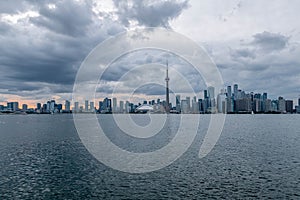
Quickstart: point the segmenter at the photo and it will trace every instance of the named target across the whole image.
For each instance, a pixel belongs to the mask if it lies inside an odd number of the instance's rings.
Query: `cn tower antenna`
[[[169,79],[170,81],[168,74],[168,59],[166,62],[166,79],[165,77],[166,85],[166,106],[165,110],[166,108],[166,113],[170,113],[170,109],[169,94]]]

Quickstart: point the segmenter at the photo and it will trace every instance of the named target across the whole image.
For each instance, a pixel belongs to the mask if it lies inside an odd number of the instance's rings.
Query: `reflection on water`
[[[198,151],[206,131],[210,116],[202,116],[197,136],[193,144],[185,154],[171,165],[161,170],[144,174],[128,174],[113,170],[100,163],[91,156],[81,143],[74,127],[71,115],[41,115],[13,116],[1,115],[0,123],[0,198],[29,199],[84,199],[88,198],[111,199],[158,199],[169,198],[173,199],[200,198],[220,198],[237,199],[254,198],[300,199],[300,115],[227,115],[225,127],[220,139],[211,153],[203,159],[198,159]],[[106,125],[108,137],[116,144],[128,150],[139,152],[145,152],[160,148],[173,138],[173,134],[177,127],[180,119],[177,115],[171,116],[170,123],[165,129],[165,133],[160,133],[149,139],[135,139],[117,130],[112,122],[111,115],[101,115],[99,121]],[[143,125],[143,115],[140,115],[139,124]],[[147,125],[149,119],[145,118]]]

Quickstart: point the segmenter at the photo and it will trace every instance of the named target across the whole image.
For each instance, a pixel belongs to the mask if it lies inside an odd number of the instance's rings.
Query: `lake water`
[[[198,158],[199,148],[206,132],[209,120],[209,115],[201,115],[201,120],[197,135],[193,143],[186,153],[172,164],[160,170],[142,174],[130,174],[111,169],[95,159],[86,149],[82,143],[76,131],[73,120],[72,115],[0,115],[0,199],[160,199],[255,199],[259,198],[286,199],[300,199],[300,115],[228,115],[222,134],[213,150],[203,159]],[[170,121],[167,134],[160,134],[149,139],[133,139],[119,131],[114,125],[111,115],[98,115],[99,121],[107,132],[107,136],[118,146],[133,152],[146,152],[161,148],[171,140],[180,120],[179,115],[169,115]],[[150,119],[146,114],[133,116],[137,124],[146,125]]]

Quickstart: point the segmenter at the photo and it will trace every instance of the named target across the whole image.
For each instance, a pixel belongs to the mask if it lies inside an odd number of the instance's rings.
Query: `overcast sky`
[[[276,98],[280,95],[288,99],[296,100],[300,94],[300,30],[299,15],[300,1],[296,0],[247,0],[192,0],[188,1],[180,0],[159,1],[151,0],[116,0],[84,1],[58,0],[48,1],[13,0],[0,3],[0,104],[4,104],[8,101],[20,101],[31,104],[48,100],[53,98],[62,103],[66,99],[71,99],[74,80],[80,65],[89,52],[105,39],[127,30],[146,27],[162,27],[171,29],[190,38],[205,48],[221,72],[225,85],[239,84],[240,88],[249,92],[268,92],[270,98]],[[127,59],[130,55],[120,60],[105,78],[105,83],[111,86],[118,82],[118,77],[132,66],[154,62],[163,63],[163,58],[168,57],[164,52],[140,52],[139,59],[131,55],[131,59]],[[163,89],[157,86],[145,86],[136,91],[142,96],[161,95]],[[169,62],[180,71],[180,60],[174,59]],[[193,73],[192,69],[182,65],[187,76]],[[195,87],[199,84],[199,93],[205,86],[195,80]],[[104,90],[99,89],[102,96],[112,90]],[[132,81],[127,86],[134,85]]]

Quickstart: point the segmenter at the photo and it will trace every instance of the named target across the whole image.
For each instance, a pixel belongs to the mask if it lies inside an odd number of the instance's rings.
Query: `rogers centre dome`
[[[142,105],[136,108],[136,112],[142,112],[143,113],[150,112],[154,111],[154,109],[152,105],[148,105],[144,104],[146,105]]]

